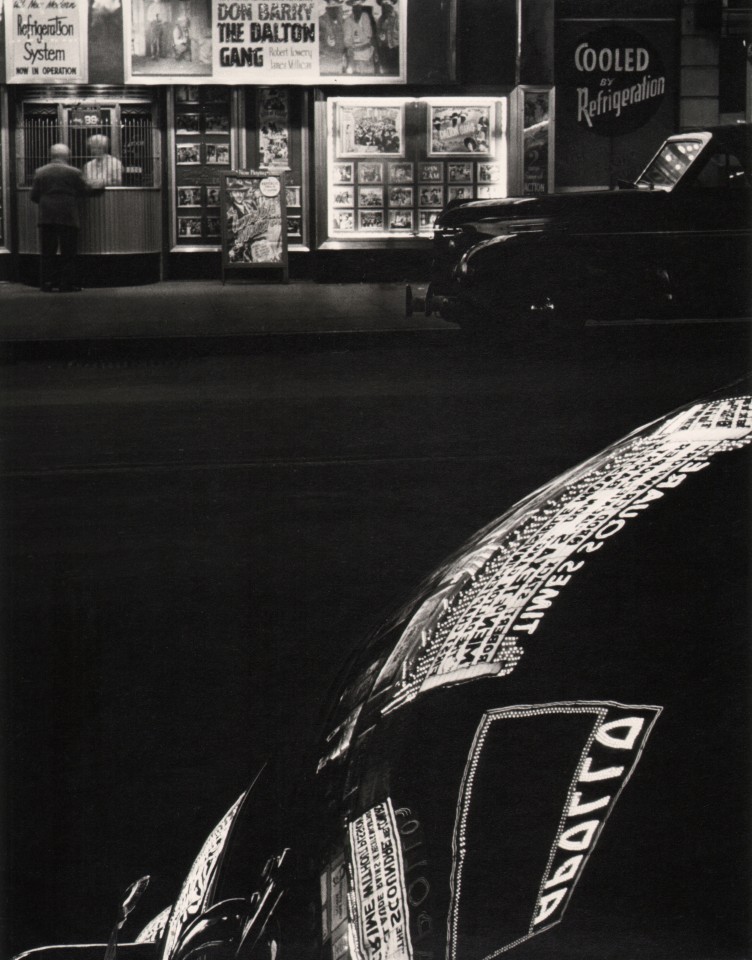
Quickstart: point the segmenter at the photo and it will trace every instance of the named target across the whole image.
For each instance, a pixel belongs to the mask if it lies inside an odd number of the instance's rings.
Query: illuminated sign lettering
[[[412,956],[406,888],[402,853],[395,815],[391,802],[388,798],[369,810],[349,824],[350,864],[353,877],[357,936],[362,956],[368,960],[409,960]]]
[[[448,957],[453,960],[473,955],[472,942],[493,946],[487,957],[499,955],[559,922],[614,806],[638,762],[661,708],[656,706],[631,706],[607,702],[569,702],[504,708],[487,712],[478,728],[463,776],[453,840],[454,859]],[[530,763],[546,771],[547,777],[530,777]],[[498,776],[500,766],[504,769],[503,783]],[[499,863],[504,863],[503,876],[499,876]]]
[[[469,549],[437,575],[427,596],[410,617],[377,682],[376,689],[392,688],[384,711],[395,709],[429,689],[482,676],[506,676],[516,670],[528,644],[538,642],[539,631],[549,610],[587,562],[629,523],[697,472],[706,469],[714,456],[749,443],[752,436],[752,398],[747,396],[698,404],[663,423],[631,437],[547,487],[481,533]]]
[[[593,133],[608,136],[624,134],[643,126],[658,110],[667,92],[667,77],[665,68],[657,51],[643,34],[616,24],[611,24],[580,37],[562,58],[561,82],[567,112],[575,111],[577,126]]]
[[[187,923],[205,909],[229,834],[238,812],[247,794],[247,790],[236,801],[210,833],[191,867],[169,916],[161,956],[163,960],[170,960],[179,942],[180,937]]]

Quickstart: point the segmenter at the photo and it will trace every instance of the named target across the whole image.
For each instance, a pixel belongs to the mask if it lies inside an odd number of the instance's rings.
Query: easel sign
[[[289,274],[286,227],[286,197],[284,172],[250,170],[224,172],[221,186],[222,278],[225,283],[225,272],[279,269],[282,282],[288,282]]]

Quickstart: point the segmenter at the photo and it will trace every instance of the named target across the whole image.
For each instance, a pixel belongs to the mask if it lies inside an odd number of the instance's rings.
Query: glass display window
[[[308,232],[308,160],[307,93],[294,88],[279,86],[259,86],[247,89],[245,96],[246,156],[248,165],[254,169],[285,173],[286,226],[288,250],[307,250],[309,241]],[[342,183],[355,184],[354,171],[351,163],[348,168],[342,170]]]
[[[316,168],[326,172],[326,183],[320,183],[320,218],[327,223],[323,242],[401,239],[431,235],[437,214],[450,202],[507,195],[507,101],[502,97],[402,98],[331,98],[318,106],[317,124],[323,128],[317,142],[327,161]]]
[[[8,152],[7,97],[6,92],[3,88],[0,92],[0,248],[8,248],[8,241],[5,212],[7,207],[9,162]]]
[[[180,85],[174,88],[170,107],[173,120],[171,126],[171,191],[173,211],[173,245],[175,249],[216,248],[220,243],[219,214],[221,175],[233,165],[236,148],[231,120],[233,96],[231,88],[213,85],[209,86]]]

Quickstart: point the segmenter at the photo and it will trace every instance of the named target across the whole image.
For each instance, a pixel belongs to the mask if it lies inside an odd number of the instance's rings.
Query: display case
[[[9,135],[8,126],[7,92],[4,87],[0,89],[0,253],[7,252],[10,246],[8,232],[8,215],[7,217],[9,192],[8,177],[9,168],[8,139]]]
[[[184,252],[221,248],[220,199],[222,174],[238,165],[236,124],[234,120],[237,112],[237,93],[232,88],[215,85],[210,86],[180,85],[172,89],[169,105],[171,221],[171,245],[173,251]]]
[[[289,251],[307,251],[310,244],[309,230],[308,137],[307,107],[308,101],[307,92],[292,88],[272,86],[259,86],[245,90],[246,164],[252,168],[285,173],[285,185],[287,216],[287,243]]]
[[[545,86],[519,86],[514,90],[510,100],[510,166],[509,177],[510,193],[514,195],[537,195],[554,191],[554,155],[555,95],[554,88]]]
[[[317,169],[321,178],[317,186],[320,202],[317,210],[320,246],[334,248],[375,240],[388,245],[431,236],[434,222],[441,209],[452,200],[507,196],[507,110],[506,97],[401,98],[333,98],[317,103]]]

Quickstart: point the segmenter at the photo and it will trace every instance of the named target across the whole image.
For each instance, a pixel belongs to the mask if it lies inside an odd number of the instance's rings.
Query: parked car
[[[451,203],[436,220],[430,282],[423,306],[459,323],[520,333],[550,320],[566,328],[589,320],[610,321],[637,318],[700,318],[751,316],[752,221],[749,214],[752,183],[752,128],[744,123],[678,134],[668,138],[633,183],[620,182],[620,189]]]
[[[300,763],[266,768],[213,828],[174,903],[133,941],[117,948],[117,935],[146,879],[127,891],[106,960],[260,960],[480,960],[493,957],[654,960],[720,960],[751,955],[748,893],[750,868],[749,509],[752,392],[747,387],[690,405],[644,427],[533,493],[478,533],[356,651],[331,697],[318,749]],[[106,945],[30,950],[24,960],[103,960]]]

